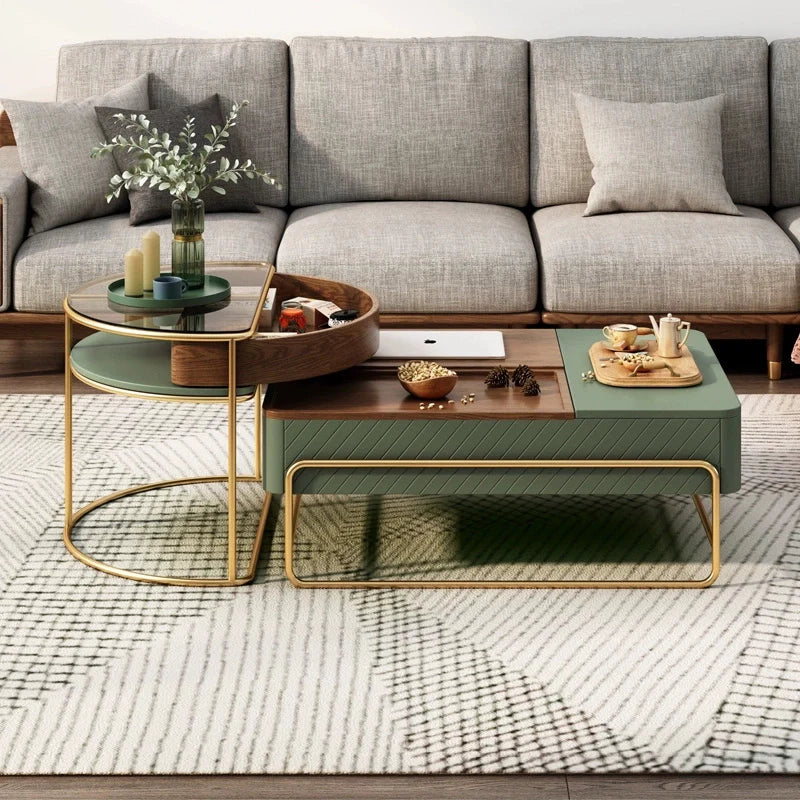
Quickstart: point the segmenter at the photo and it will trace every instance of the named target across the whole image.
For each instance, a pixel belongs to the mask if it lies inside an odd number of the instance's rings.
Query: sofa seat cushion
[[[278,271],[337,280],[369,290],[379,299],[381,311],[392,313],[438,312],[443,313],[517,312],[533,310],[537,299],[536,257],[528,223],[522,211],[504,206],[454,202],[400,201],[329,204],[302,208],[292,213],[278,252],[277,265]]]
[[[124,254],[129,248],[140,247],[143,233],[152,229],[160,234],[162,265],[169,265],[172,236],[170,220],[164,220],[138,229],[130,226],[127,214],[118,214],[58,228],[29,237],[19,249],[14,265],[13,280],[14,307],[20,311],[48,313],[62,311],[63,300],[67,293],[96,278],[122,272]],[[207,261],[263,261],[272,263],[286,222],[286,213],[280,209],[261,207],[260,213],[230,212],[206,215],[204,238]]]
[[[774,217],[777,223],[786,233],[796,246],[800,249],[800,206],[792,206],[792,207],[781,209],[775,212]]]
[[[763,210],[740,205],[741,217],[689,212],[636,212],[584,217],[585,203],[548,207],[533,214],[534,233],[538,240],[542,280],[542,302],[545,310],[561,312],[604,312],[743,313],[795,311],[800,304],[800,252]]]

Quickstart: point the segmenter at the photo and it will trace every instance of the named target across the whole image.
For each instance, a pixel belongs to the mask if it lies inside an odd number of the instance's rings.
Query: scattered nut
[[[444,407],[444,405],[443,404],[439,404],[438,407],[439,409],[443,409]]]
[[[431,402],[427,404],[427,407],[428,409],[433,408],[435,405],[435,403]]]

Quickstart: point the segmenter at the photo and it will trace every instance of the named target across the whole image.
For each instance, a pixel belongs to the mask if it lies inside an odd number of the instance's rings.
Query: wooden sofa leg
[[[782,372],[783,324],[769,324],[766,326],[767,340],[768,379],[772,380],[780,380]]]

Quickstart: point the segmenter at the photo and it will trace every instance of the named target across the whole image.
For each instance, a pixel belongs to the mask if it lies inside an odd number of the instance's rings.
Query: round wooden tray
[[[206,275],[204,286],[200,288],[187,290],[180,298],[164,299],[154,299],[152,292],[148,292],[141,296],[128,296],[124,294],[124,279],[118,279],[113,281],[108,285],[107,294],[109,301],[114,304],[145,309],[160,310],[212,305],[230,297],[231,291],[231,285],[227,279],[212,275]]]
[[[276,273],[270,286],[276,288],[275,319],[277,323],[281,301],[297,296],[302,296],[332,301],[342,308],[357,309],[359,317],[348,324],[301,334],[270,338],[267,330],[237,345],[237,384],[274,383],[306,379],[340,371],[361,363],[375,354],[379,344],[379,308],[377,299],[366,291],[346,284],[323,279]],[[179,386],[223,386],[227,384],[227,344],[214,342],[181,342],[172,343],[171,370],[172,381]]]

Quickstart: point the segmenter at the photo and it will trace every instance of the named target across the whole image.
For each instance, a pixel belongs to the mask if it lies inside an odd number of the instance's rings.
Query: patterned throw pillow
[[[151,125],[161,133],[169,133],[171,140],[175,143],[188,115],[195,119],[196,140],[200,146],[207,143],[203,136],[210,132],[212,125],[222,127],[224,120],[219,103],[218,94],[214,95],[194,105],[137,111],[123,108],[99,107],[95,109],[98,121],[104,132],[107,141],[119,134],[131,136],[123,120],[113,119],[116,114],[145,114]],[[171,206],[174,198],[167,192],[145,187],[129,189],[130,209],[130,224],[135,225],[152,220],[166,218],[171,215]],[[206,212],[231,211],[259,212],[254,200],[252,181],[244,180],[237,183],[230,182],[219,185],[226,190],[225,196],[208,190],[202,194]],[[119,173],[133,168],[137,161],[136,155],[118,149],[112,154]],[[222,154],[232,162],[237,158],[244,160],[238,149],[234,129]]]

